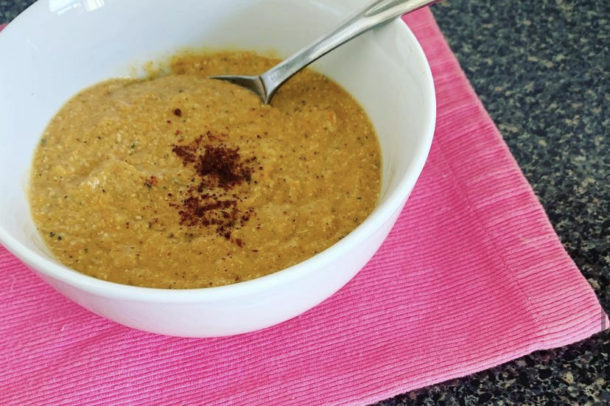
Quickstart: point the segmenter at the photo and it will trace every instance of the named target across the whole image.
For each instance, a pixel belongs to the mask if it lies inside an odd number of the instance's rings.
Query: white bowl
[[[383,185],[378,207],[357,229],[332,247],[304,262],[267,276],[229,286],[186,290],[168,290],[133,287],[99,280],[66,268],[49,254],[37,232],[30,215],[27,193],[28,173],[34,150],[46,124],[63,103],[81,89],[108,78],[133,74],[133,67],[163,57],[184,46],[249,49],[259,51],[275,50],[280,56],[287,56],[326,32],[371,0],[193,0],[167,1],[145,0],[41,0],[23,13],[0,34],[0,55],[5,55],[0,68],[0,242],[59,292],[93,312],[130,327],[161,334],[194,337],[222,336],[253,331],[288,320],[319,304],[345,285],[369,260],[384,240],[397,218],[422,169],[430,147],[435,123],[435,96],[430,70],[422,50],[410,30],[399,20],[364,35],[325,57],[313,67],[341,84],[365,107],[378,133],[383,153]]]

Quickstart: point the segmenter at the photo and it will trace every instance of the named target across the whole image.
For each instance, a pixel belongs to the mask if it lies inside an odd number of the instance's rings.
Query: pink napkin
[[[430,12],[426,8],[405,19],[420,40],[431,63],[437,89],[438,111],[437,131],[427,165],[395,228],[376,256],[347,286],[317,308],[280,325],[247,335],[213,339],[184,339],[158,336],[132,330],[96,316],[57,294],[4,249],[0,250],[0,404],[60,403],[147,404],[301,404],[366,404],[427,385],[479,371],[535,351],[570,344],[600,331],[607,319],[591,288],[563,249],[541,207],[506,146],[451,53]]]

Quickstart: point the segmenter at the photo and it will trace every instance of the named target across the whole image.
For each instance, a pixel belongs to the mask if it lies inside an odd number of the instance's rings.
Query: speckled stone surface
[[[610,0],[538,0],[534,1],[448,0],[433,7],[434,14],[467,75],[510,147],[520,166],[539,197],[564,245],[594,289],[606,310],[610,310],[610,50]],[[582,342],[563,348],[539,352],[477,374],[408,393],[379,403],[384,406],[405,405],[474,405],[478,404],[569,405],[610,405],[610,332],[606,331]],[[8,22],[32,2],[28,0],[0,0],[0,22]]]

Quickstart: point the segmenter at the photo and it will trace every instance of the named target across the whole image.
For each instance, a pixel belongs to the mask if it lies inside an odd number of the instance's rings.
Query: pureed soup
[[[84,90],[68,101],[47,126],[35,154],[31,178],[30,201],[34,222],[52,253],[68,267],[100,279],[137,286],[161,288],[195,288],[224,285],[256,278],[296,264],[333,245],[360,224],[372,211],[379,195],[381,175],[380,146],[366,113],[349,94],[325,76],[306,69],[282,86],[271,105],[263,105],[256,94],[229,83],[206,78],[215,74],[259,74],[279,61],[243,51],[206,54],[180,54],[172,59],[170,73],[143,79],[113,79]]]

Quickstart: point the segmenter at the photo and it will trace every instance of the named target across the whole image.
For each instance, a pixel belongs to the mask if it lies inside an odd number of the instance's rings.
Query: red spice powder
[[[218,146],[206,145],[204,154],[200,156],[195,166],[197,173],[203,178],[207,176],[214,178],[217,182],[219,187],[225,189],[229,189],[244,182],[250,182],[252,169],[247,166],[247,161],[242,161],[239,152],[239,148],[230,149],[222,144]]]
[[[193,184],[188,188],[187,195],[180,203],[173,202],[169,204],[178,210],[181,224],[192,227],[199,226],[214,227],[217,234],[233,242],[241,248],[246,244],[240,239],[232,239],[232,232],[236,229],[243,227],[254,213],[251,208],[244,210],[240,209],[238,202],[243,201],[245,196],[240,196],[234,193],[235,187],[244,183],[250,183],[254,168],[261,168],[258,164],[254,166],[257,157],[242,158],[238,147],[232,148],[222,143],[202,145],[204,138],[203,134],[187,145],[173,145],[172,150],[182,161],[184,166],[192,165],[197,176],[192,179]],[[207,139],[212,142],[219,139],[208,132]]]

